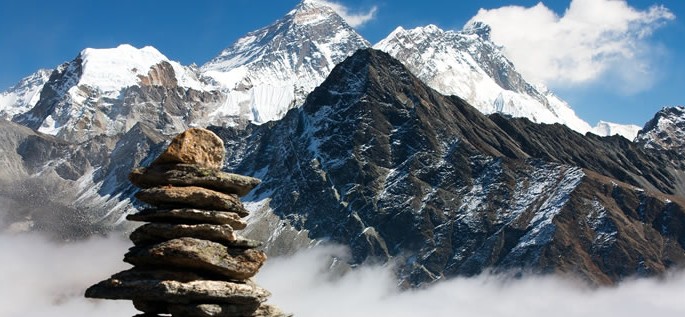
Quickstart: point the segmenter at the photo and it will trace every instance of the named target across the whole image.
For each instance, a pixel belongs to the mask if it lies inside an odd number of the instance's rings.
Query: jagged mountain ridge
[[[249,199],[252,204],[266,206],[287,223],[317,240],[331,240],[350,246],[356,264],[372,259],[400,258],[400,274],[406,283],[416,285],[451,276],[476,274],[486,269],[568,273],[580,275],[596,283],[612,283],[637,272],[652,274],[685,262],[683,254],[685,214],[682,190],[673,186],[679,176],[667,170],[674,167],[665,158],[644,152],[638,146],[620,137],[606,138],[580,135],[561,125],[538,125],[524,119],[510,119],[497,115],[488,118],[457,97],[445,97],[429,88],[389,55],[371,49],[359,51],[334,69],[328,79],[310,95],[302,108],[291,110],[282,120],[248,128],[248,132],[216,127],[215,131],[225,137],[245,136],[241,146],[229,148],[230,169],[264,179]]]
[[[316,1],[303,1],[293,10],[271,25],[249,33],[224,50],[216,57],[201,67],[203,74],[213,79],[229,91],[230,101],[216,112],[228,114],[257,123],[280,119],[289,109],[301,105],[307,94],[322,82],[334,66],[359,49],[371,45],[351,27],[332,9],[326,5]]]
[[[48,105],[41,105],[41,110],[28,113],[29,108],[13,107],[12,116],[20,115],[15,121],[50,134],[57,134],[66,126],[88,127],[110,135],[123,132],[132,126],[132,120],[106,109],[125,105],[122,89],[135,86],[141,87],[151,84],[137,77],[146,76],[151,66],[164,62],[171,63],[175,78],[177,86],[217,95],[198,112],[195,106],[186,117],[174,116],[165,120],[174,122],[175,130],[182,126],[231,125],[243,126],[247,121],[260,123],[281,118],[288,109],[301,105],[307,94],[323,81],[334,65],[360,48],[370,47],[369,43],[323,2],[306,0],[281,19],[266,27],[247,34],[199,69],[185,67],[169,60],[153,48],[148,47],[137,50],[127,45],[107,50],[86,49],[73,61],[56,69],[65,78],[56,85],[47,83],[53,93],[43,98]],[[479,23],[473,23],[460,32],[444,31],[432,25],[407,31],[399,28],[375,46],[398,58],[432,87],[445,94],[456,94],[469,101],[486,114],[497,112],[530,119],[536,122],[562,122],[582,133],[590,131],[589,125],[577,117],[567,104],[543,87],[529,84],[515,70],[496,45],[489,40],[489,27]],[[593,133],[615,132],[598,126]],[[116,63],[103,63],[107,58],[114,59]],[[164,133],[178,132],[161,128]],[[628,130],[615,128],[620,134]],[[146,100],[157,104],[162,100]],[[174,82],[166,81],[167,88]],[[114,120],[104,119],[113,116]]]
[[[404,63],[419,78],[438,91],[444,94],[460,96],[485,114],[500,113],[517,117],[525,117],[537,123],[562,123],[581,133],[590,132],[590,125],[578,118],[570,107],[544,87],[531,85],[516,71],[513,64],[505,57],[500,48],[490,40],[490,27],[481,23],[475,23],[466,26],[463,31],[445,31],[434,25],[406,30],[400,27],[395,30],[387,37],[373,47],[387,52]]]
[[[678,106],[674,107],[664,107],[649,121],[645,125],[636,138],[636,142],[649,149],[667,150],[671,150],[683,153],[685,150],[685,106]]]

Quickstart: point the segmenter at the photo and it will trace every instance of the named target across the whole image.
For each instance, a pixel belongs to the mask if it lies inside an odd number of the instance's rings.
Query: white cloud
[[[331,255],[345,257],[345,248],[319,246],[286,258],[270,258],[257,276],[257,282],[272,292],[269,302],[299,317],[336,316],[478,316],[527,317],[612,316],[631,317],[656,316],[665,317],[685,316],[685,305],[682,300],[685,289],[685,274],[675,274],[662,281],[655,279],[646,279],[627,282],[617,287],[592,290],[558,278],[529,277],[512,281],[505,281],[497,277],[485,275],[474,278],[460,278],[447,281],[422,290],[398,291],[390,266],[363,266],[341,276],[329,271]],[[130,243],[120,238],[95,238],[87,241],[58,244],[36,235],[12,235],[0,233],[0,282],[0,316],[36,317],[41,316],[63,317],[84,316],[114,317],[131,316],[137,314],[129,301],[91,300],[83,298],[85,288],[129,266],[120,261]]]
[[[317,0],[315,1],[326,5],[330,7],[347,22],[350,26],[355,27],[359,27],[375,18],[376,13],[378,9],[377,6],[373,6],[372,8],[365,12],[353,12],[347,7],[339,3],[333,1],[323,0]]]
[[[508,6],[490,10],[482,9],[468,22],[479,21],[489,24],[492,29],[491,35],[494,42],[504,47],[505,54],[513,61],[519,71],[530,80],[547,84],[568,86],[590,83],[600,80],[613,80],[615,87],[629,93],[641,91],[650,87],[655,79],[654,62],[658,55],[659,47],[649,42],[649,38],[653,32],[667,21],[676,17],[664,6],[653,6],[646,10],[635,9],[622,0],[572,0],[569,6],[561,17],[541,2],[532,7]]]
[[[129,266],[121,261],[130,243],[120,238],[95,238],[85,241],[62,244],[56,243],[35,234],[26,234],[12,235],[0,232],[0,282],[0,316],[17,316],[28,317],[51,316],[59,317],[76,316],[93,316],[110,317],[133,316],[135,311],[130,302],[91,300],[84,298],[84,292],[87,287]]]
[[[685,303],[681,300],[685,290],[685,274],[675,274],[662,281],[655,279],[645,279],[626,282],[617,287],[593,289],[556,277],[527,277],[517,280],[504,280],[498,276],[484,275],[473,278],[459,278],[446,281],[425,289],[406,291],[398,291],[390,268],[382,266],[366,266],[348,273],[339,278],[327,271],[329,254],[340,254],[340,248],[317,248],[303,251],[293,257],[270,259],[258,275],[258,282],[273,293],[270,302],[299,317],[328,316],[332,317],[343,316],[446,316],[557,317],[584,316],[613,316],[632,317],[655,316],[666,317],[685,316]]]

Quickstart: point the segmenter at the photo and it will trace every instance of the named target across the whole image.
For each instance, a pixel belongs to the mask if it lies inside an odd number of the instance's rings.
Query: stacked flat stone
[[[236,235],[236,230],[244,229],[247,224],[242,218],[249,214],[239,199],[260,182],[254,178],[220,172],[225,156],[224,142],[209,130],[192,128],[175,137],[167,149],[147,168],[134,169],[129,178],[134,185],[141,188],[135,197],[153,207],[127,217],[128,220],[147,222],[129,235],[134,245],[125,256],[124,261],[133,265],[132,269],[118,273],[86,290],[86,297],[96,298],[132,300],[135,308],[145,313],[139,316],[208,317],[253,316],[287,316],[275,307],[264,303],[270,293],[251,281],[266,259],[264,252],[256,249],[262,243]]]

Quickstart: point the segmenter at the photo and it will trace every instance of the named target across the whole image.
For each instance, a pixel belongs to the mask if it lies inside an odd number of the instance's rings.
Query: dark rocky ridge
[[[577,274],[594,283],[609,284],[633,274],[654,274],[685,263],[683,192],[673,185],[682,180],[677,167],[658,154],[650,153],[620,138],[603,138],[580,135],[561,125],[538,125],[523,119],[512,120],[497,116],[486,117],[457,97],[442,96],[424,85],[398,62],[386,54],[369,49],[359,51],[335,68],[325,82],[309,95],[304,107],[289,112],[283,120],[249,128],[244,131],[221,128],[213,129],[222,136],[244,136],[245,143],[228,153],[229,166],[242,174],[263,173],[263,182],[250,199],[259,201],[269,192],[273,211],[297,228],[307,229],[311,238],[332,240],[350,246],[355,263],[376,259],[404,258],[399,274],[410,284],[416,285],[447,276],[476,274],[488,268],[498,271],[516,270]]]

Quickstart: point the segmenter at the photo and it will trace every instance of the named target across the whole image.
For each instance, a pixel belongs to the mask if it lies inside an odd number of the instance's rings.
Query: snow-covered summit
[[[373,47],[385,51],[401,61],[416,75],[430,86],[443,94],[460,96],[466,100],[485,114],[500,113],[517,117],[525,117],[537,123],[562,123],[579,132],[584,133],[590,131],[591,126],[576,115],[569,105],[542,86],[529,84],[516,70],[514,66],[504,55],[499,46],[489,40],[490,27],[482,23],[468,24],[462,31],[445,31],[434,25],[419,27],[409,30],[399,27]]]
[[[4,92],[0,93],[0,119],[11,119],[16,115],[23,113],[31,109],[38,102],[43,86],[48,80],[52,71],[53,70],[41,69],[34,73],[24,78],[18,83]]]
[[[162,62],[167,62],[172,65],[177,82],[180,87],[202,90],[207,87],[195,75],[192,71],[178,63],[169,59],[152,46],[146,46],[139,49],[127,44],[122,44],[115,48],[99,49],[89,48],[83,49],[79,55],[82,71],[78,85],[86,85],[97,89],[113,97],[123,88],[139,84],[141,76],[147,76],[152,66],[156,65]]]
[[[319,1],[306,0],[302,2],[294,9],[273,24],[249,33],[224,50],[216,57],[201,67],[203,74],[222,86],[229,94],[229,102],[214,112],[217,117],[233,116],[259,123],[280,119],[288,110],[301,104],[306,96],[310,92],[326,78],[334,66],[359,49],[371,45],[350,26],[331,8]]]
[[[628,124],[621,124],[604,121],[599,121],[596,126],[592,128],[591,133],[601,136],[607,136],[618,135],[622,136],[631,141],[635,139],[642,127],[636,125]]]

